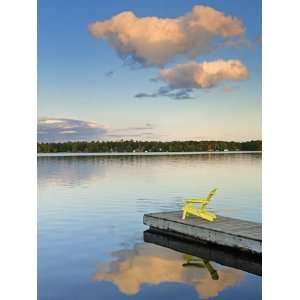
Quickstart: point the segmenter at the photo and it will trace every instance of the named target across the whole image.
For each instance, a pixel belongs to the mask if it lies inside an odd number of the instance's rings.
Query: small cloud
[[[143,126],[137,126],[113,129],[106,135],[106,137],[113,138],[125,139],[130,138],[142,138],[146,136],[152,136],[153,134],[152,130],[154,129],[154,125],[150,123],[147,123]]]
[[[115,139],[127,139],[138,138],[142,138],[146,136],[151,136],[154,134],[150,132],[142,132],[140,133],[128,133],[112,134],[107,134],[106,137]]]
[[[147,123],[143,126],[129,127],[122,128],[116,129],[111,130],[114,132],[121,132],[119,131],[125,132],[123,131],[129,132],[134,131],[149,130],[154,128],[154,125],[149,123]]]
[[[103,137],[107,133],[108,129],[104,126],[98,124],[94,122],[89,122],[80,120],[63,118],[38,118],[38,142],[60,142],[67,141],[86,140],[99,139]]]
[[[109,44],[125,62],[131,65],[150,66],[160,66],[169,62],[177,56],[180,55],[190,58],[205,54],[218,48],[218,44],[231,39],[231,38],[242,37],[245,31],[244,25],[238,18],[227,15],[211,7],[200,5],[195,5],[191,11],[184,15],[176,18],[160,18],[152,16],[148,17],[138,17],[131,11],[126,11],[114,16],[110,19],[89,24],[89,32],[96,38],[106,40]]]
[[[157,96],[156,95],[155,93],[150,94],[142,92],[140,93],[138,93],[134,96],[137,98],[150,98],[148,97],[152,98]]]
[[[114,70],[113,72],[112,70],[107,72],[106,71],[105,76],[110,77],[114,75]]]
[[[194,99],[193,95],[192,97],[191,95],[192,89],[180,89],[180,90],[173,93],[169,93],[169,96],[174,99],[177,100],[183,100]]]
[[[78,141],[105,140],[113,139],[114,140],[138,138],[142,139],[153,136],[154,125],[150,123],[143,124],[145,125],[120,128],[115,129],[93,122],[64,118],[44,118],[38,118],[38,142],[55,142]]]
[[[173,90],[169,87],[160,87],[157,92],[151,93],[139,93],[134,96],[137,98],[150,98],[163,97],[167,97],[174,100],[183,100],[194,99],[194,97],[190,94],[192,93],[192,89],[181,89],[174,92],[171,91]]]
[[[159,80],[159,78],[150,78],[149,81],[152,82],[158,82]]]
[[[61,131],[58,133],[63,134],[73,134],[78,132],[75,130],[67,130],[65,131]]]
[[[248,72],[247,67],[238,60],[220,60],[222,59],[213,61],[200,63],[193,61],[184,64],[180,64],[170,68],[165,68],[160,70],[159,80],[165,82],[167,86],[160,87],[157,92],[149,93],[139,93],[134,96],[137,98],[145,98],[168,97],[177,100],[181,100],[194,99],[192,92],[197,89],[207,90],[219,85],[222,81],[238,81],[246,79],[248,76]],[[226,87],[225,92],[229,92],[229,87]],[[234,90],[232,86],[230,90]]]
[[[245,65],[244,65],[238,60],[220,60],[222,59],[213,61],[200,63],[194,62],[190,62],[183,64],[179,64],[172,68],[161,69],[160,74],[160,79],[168,84],[169,87],[174,89],[191,88],[201,89],[204,88],[211,88],[215,86],[221,82],[227,80],[233,80],[237,81],[246,79],[248,76],[248,71]]]
[[[40,121],[38,121],[42,124],[57,124],[62,123],[65,121],[58,119],[40,119]]]

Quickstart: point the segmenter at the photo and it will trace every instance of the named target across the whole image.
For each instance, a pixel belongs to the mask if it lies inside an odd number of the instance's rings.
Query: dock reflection
[[[150,243],[171,249],[191,256],[185,265],[204,265],[210,272],[213,278],[212,272],[213,272],[208,261],[213,261],[219,264],[261,276],[262,272],[262,264],[261,255],[253,255],[239,251],[232,252],[222,247],[218,247],[203,243],[197,243],[188,241],[184,241],[172,236],[162,234],[159,232],[151,230],[144,231],[144,242]]]

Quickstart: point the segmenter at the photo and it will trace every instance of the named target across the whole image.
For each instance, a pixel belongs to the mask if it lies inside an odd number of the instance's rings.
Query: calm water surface
[[[42,300],[109,299],[242,299],[261,299],[261,277],[209,261],[209,267],[200,258],[192,258],[183,253],[152,244],[143,242],[143,231],[147,229],[142,223],[143,213],[181,209],[183,198],[190,196],[203,196],[212,188],[217,187],[218,191],[210,206],[214,211],[223,215],[261,222],[261,154],[202,154],[200,155],[161,156],[67,157],[38,157],[38,298]],[[188,261],[194,262],[187,266]]]

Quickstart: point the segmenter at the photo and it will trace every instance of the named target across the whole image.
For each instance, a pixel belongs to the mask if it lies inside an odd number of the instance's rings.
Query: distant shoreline
[[[212,154],[216,155],[227,154],[258,154],[263,152],[261,151],[201,151],[199,152],[110,152],[100,153],[96,152],[92,153],[68,153],[70,152],[62,153],[63,152],[57,153],[37,153],[37,157],[71,157],[78,156],[82,157],[87,156],[171,156],[178,155],[176,156],[183,155],[197,155]]]
[[[118,141],[83,141],[55,143],[37,143],[37,153],[43,153],[47,154],[54,153],[80,153],[90,155],[93,153],[98,153],[101,155],[107,155],[106,153],[114,155],[173,155],[185,153],[195,154],[211,152],[229,152],[262,151],[262,140],[253,140],[241,142],[227,141],[173,141],[169,142],[155,141],[145,141],[123,140]]]

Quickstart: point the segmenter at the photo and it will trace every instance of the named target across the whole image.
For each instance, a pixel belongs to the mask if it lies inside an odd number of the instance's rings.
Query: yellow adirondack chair
[[[213,213],[206,210],[206,207],[214,195],[217,190],[218,189],[213,189],[213,190],[209,192],[207,198],[191,198],[186,200],[183,208],[183,212],[182,219],[184,220],[188,214],[194,215],[202,218],[208,221],[213,221],[216,219],[216,215]],[[198,206],[196,205],[199,204]]]

